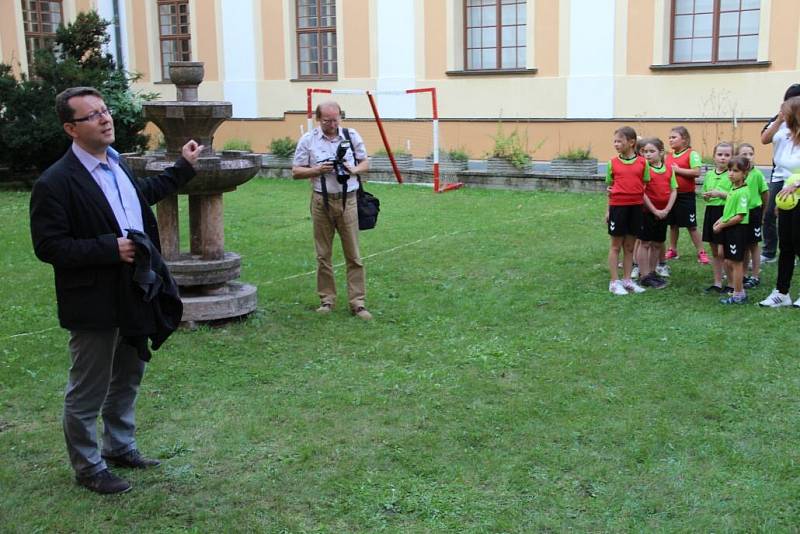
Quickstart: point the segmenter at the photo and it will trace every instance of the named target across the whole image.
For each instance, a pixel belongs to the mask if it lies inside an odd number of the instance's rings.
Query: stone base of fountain
[[[257,306],[257,288],[253,285],[236,282],[228,282],[215,287],[181,288],[181,298],[183,305],[183,311],[182,322],[190,324],[197,322],[214,321],[239,317],[246,315],[254,311]]]
[[[231,252],[224,252],[223,258],[218,260],[206,260],[200,256],[187,253],[178,254],[176,258],[167,261],[168,268],[180,287],[218,284],[237,279],[240,275],[241,269],[241,258],[238,254]]]

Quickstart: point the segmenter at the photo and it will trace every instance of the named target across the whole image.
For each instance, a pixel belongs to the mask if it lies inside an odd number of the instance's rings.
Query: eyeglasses
[[[112,117],[112,111],[106,108],[100,111],[95,111],[91,113],[85,117],[74,119],[68,122],[76,123],[81,122],[95,122],[99,121],[101,117],[105,116]]]

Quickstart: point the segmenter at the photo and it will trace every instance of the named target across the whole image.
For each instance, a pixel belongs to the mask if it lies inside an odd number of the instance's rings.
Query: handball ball
[[[798,203],[798,199],[796,194],[793,193],[789,195],[784,197],[777,196],[775,200],[777,207],[781,210],[793,210]]]
[[[776,204],[779,209],[784,210],[790,210],[794,208],[798,203],[798,198],[796,193],[786,197],[783,199],[776,197]],[[788,177],[785,182],[785,186],[793,185],[800,182],[800,173],[795,173]]]

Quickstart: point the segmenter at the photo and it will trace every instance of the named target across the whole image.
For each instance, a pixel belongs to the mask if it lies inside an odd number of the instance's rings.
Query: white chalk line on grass
[[[406,243],[362,257],[362,259],[367,259],[391,253],[401,249],[405,248],[427,241],[433,240],[443,236],[435,234],[428,237]],[[266,282],[267,285],[281,282],[316,274],[316,268],[315,270],[296,274]],[[446,236],[453,236],[466,231],[467,230],[460,230],[443,235]],[[341,262],[334,265],[335,268],[343,267],[346,262]]]
[[[41,330],[30,332],[26,332],[15,334],[2,338],[3,341],[8,340],[15,338],[21,337],[38,334],[42,333],[59,328],[57,325],[52,327],[46,328]]]
[[[443,234],[434,234],[428,237],[422,238],[364,256],[362,259],[367,259],[392,253],[402,249],[407,248],[425,242],[435,240],[442,237],[451,237],[459,234],[477,231],[477,229],[462,229]],[[316,274],[316,268],[315,270],[295,274],[285,277],[265,282],[265,285],[269,285]],[[528,217],[506,221],[506,224],[514,224],[526,221],[534,218],[537,216],[530,216]],[[339,268],[344,266],[346,262],[341,262],[334,265],[334,268]]]
[[[398,245],[394,247],[373,253],[363,257],[362,259],[368,259],[392,253],[405,248],[444,237],[450,237],[461,234],[474,232],[479,229],[463,229],[441,234],[436,234]],[[292,275],[278,279],[265,282],[265,285],[269,285],[316,274],[316,268],[315,270]],[[0,339],[0,341],[10,340],[16,338],[39,334],[59,328],[58,326],[54,326],[37,331],[14,334]],[[531,216],[507,221],[503,224],[515,224],[535,218],[537,216]],[[345,266],[345,262],[340,262],[334,266],[338,268]]]

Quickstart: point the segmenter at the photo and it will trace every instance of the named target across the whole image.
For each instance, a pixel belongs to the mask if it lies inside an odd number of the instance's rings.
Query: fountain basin
[[[224,157],[214,156],[201,157],[195,166],[196,176],[188,183],[178,190],[178,194],[199,195],[204,195],[221,193],[233,191],[240,185],[246,182],[258,173],[260,166],[260,156],[255,154],[246,154],[242,156],[229,159]],[[145,155],[135,155],[125,154],[124,159],[136,174],[145,174],[149,176],[155,176],[174,164],[174,159],[149,154]]]

